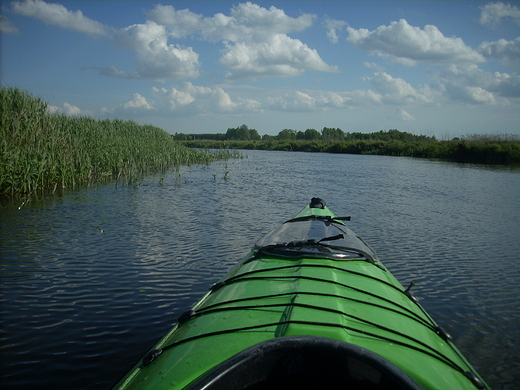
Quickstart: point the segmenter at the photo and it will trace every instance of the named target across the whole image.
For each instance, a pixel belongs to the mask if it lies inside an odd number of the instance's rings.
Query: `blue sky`
[[[101,118],[123,118],[156,125],[172,133],[224,133],[229,128],[245,124],[263,134],[275,134],[286,128],[304,131],[309,128],[338,127],[347,132],[370,132],[394,128],[444,139],[467,134],[520,134],[520,3],[479,1],[390,1],[260,1],[239,3],[230,1],[173,1],[160,3],[145,1],[1,1],[0,77],[3,85],[24,89],[48,102],[50,111]]]

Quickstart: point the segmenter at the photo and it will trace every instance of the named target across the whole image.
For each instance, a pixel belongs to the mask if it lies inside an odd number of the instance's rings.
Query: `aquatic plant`
[[[10,195],[31,193],[35,191],[84,186],[115,179],[123,182],[135,184],[142,175],[149,173],[162,172],[172,167],[184,164],[209,163],[215,160],[229,158],[237,154],[220,150],[214,153],[192,149],[184,146],[173,140],[170,134],[155,126],[138,124],[133,121],[113,120],[96,120],[89,117],[68,117],[62,114],[56,115],[48,113],[48,105],[44,101],[16,88],[1,88],[0,93],[0,193]]]

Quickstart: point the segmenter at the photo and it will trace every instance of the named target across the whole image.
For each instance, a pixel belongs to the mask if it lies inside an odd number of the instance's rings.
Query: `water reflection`
[[[4,204],[0,217],[0,244],[2,291],[0,299],[2,388],[56,388],[85,389],[107,389],[175,322],[178,315],[191,306],[225,271],[245,255],[258,238],[295,213],[313,196],[323,197],[337,214],[353,216],[351,228],[367,240],[403,285],[415,280],[415,293],[432,316],[453,335],[459,347],[494,389],[513,389],[518,380],[520,309],[516,301],[520,291],[520,239],[520,176],[519,172],[406,158],[248,151],[247,158],[203,166],[186,167],[162,176],[148,177],[138,187],[108,185],[76,191],[66,191],[53,197],[31,200],[22,206],[19,200]]]

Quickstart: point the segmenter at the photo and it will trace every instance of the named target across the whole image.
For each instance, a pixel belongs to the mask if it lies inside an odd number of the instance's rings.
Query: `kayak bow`
[[[370,246],[344,224],[350,217],[336,217],[321,199],[314,198],[301,212],[257,241],[249,255],[233,268],[190,310],[180,316],[176,325],[135,366],[114,388],[119,390],[142,389],[254,389],[321,388],[431,390],[461,389],[466,390],[489,389],[451,340],[449,335],[440,328],[418,303],[409,288],[405,289],[385,267]]]

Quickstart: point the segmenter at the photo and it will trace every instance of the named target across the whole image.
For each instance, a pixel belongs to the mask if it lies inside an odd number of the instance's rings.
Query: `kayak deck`
[[[487,387],[446,335],[435,323],[411,295],[379,261],[374,251],[325,206],[318,208],[308,206],[302,212],[257,242],[251,253],[214,286],[194,308],[180,316],[178,323],[135,367],[118,385],[118,389],[208,389],[313,388],[320,387],[366,389],[474,389]]]

